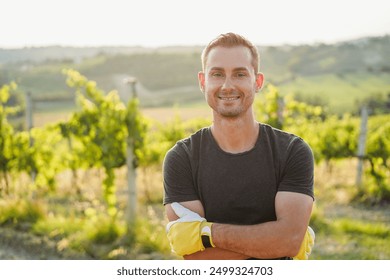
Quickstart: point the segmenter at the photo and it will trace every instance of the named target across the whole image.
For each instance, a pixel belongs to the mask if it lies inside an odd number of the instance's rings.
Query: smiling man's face
[[[200,72],[198,76],[200,85],[204,93],[209,106],[214,110],[214,114],[224,117],[237,117],[243,114],[252,113],[252,106],[256,92],[261,88],[263,81],[263,75],[260,73],[256,73],[252,64],[252,57],[249,49],[243,46],[238,46],[234,47],[215,47],[209,53],[204,72]]]

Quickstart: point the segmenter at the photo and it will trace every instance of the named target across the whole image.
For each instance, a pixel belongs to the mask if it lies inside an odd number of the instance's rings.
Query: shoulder
[[[261,124],[261,131],[266,141],[276,149],[283,151],[289,152],[298,151],[305,151],[311,154],[312,152],[311,148],[302,138],[292,133],[278,129],[266,124]]]
[[[207,136],[209,132],[209,127],[206,127],[199,130],[188,137],[185,138],[178,141],[167,153],[165,157],[165,161],[170,160],[168,159],[178,158],[178,157],[183,159],[186,158],[192,159],[195,157],[199,150],[202,142],[209,137],[207,137]]]
[[[280,143],[286,142],[286,144],[293,142],[301,137],[283,130],[278,129],[271,126],[267,124],[260,124],[262,129],[261,131],[265,137],[267,137],[271,139]]]

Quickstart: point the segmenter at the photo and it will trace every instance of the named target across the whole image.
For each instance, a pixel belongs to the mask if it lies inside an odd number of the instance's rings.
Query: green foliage
[[[100,217],[99,220],[86,226],[85,231],[87,235],[87,240],[93,243],[99,244],[100,243],[106,244],[114,242],[119,236],[123,234],[124,228],[119,226],[119,224],[113,219],[109,217]]]
[[[390,90],[390,73],[364,73],[354,72],[343,73],[338,75],[334,73],[315,75],[299,76],[284,83],[279,84],[278,87],[282,95],[295,94],[299,95],[301,99],[309,99],[317,97],[326,100],[328,110],[333,114],[343,115],[345,113],[356,113],[356,104],[361,104],[366,99],[373,95],[387,95]]]
[[[61,146],[63,140],[57,127],[49,125],[43,128],[33,128],[31,131],[31,136],[33,140],[33,144],[31,148],[25,147],[29,154],[22,158],[30,168],[25,169],[35,173],[35,182],[36,187],[41,188],[47,187],[52,190],[55,190],[56,184],[56,176],[58,173],[66,168],[63,163],[62,159],[63,153]]]
[[[388,240],[390,233],[390,229],[387,224],[381,222],[365,221],[351,217],[338,218],[326,219],[327,227],[323,230],[316,232],[316,244],[314,247],[311,259],[324,259],[329,260],[333,259],[350,260],[360,260],[365,259],[369,260],[388,259],[390,252],[390,248]]]
[[[8,224],[16,226],[22,223],[34,224],[41,219],[45,218],[45,214],[46,210],[43,206],[39,201],[32,201],[24,199],[11,199],[7,200],[0,200],[0,225]]]
[[[161,131],[159,128],[159,124],[150,120],[145,120],[145,124],[148,128],[148,133],[145,134],[144,140],[143,144],[141,148],[136,150],[136,154],[138,159],[138,166],[142,168],[146,168],[157,165],[161,164],[166,151],[170,148],[171,142],[166,141],[162,135]]]
[[[382,92],[383,93],[374,93],[367,97],[363,98],[363,100],[360,100],[356,101],[355,110],[357,114],[359,114],[362,107],[366,105],[369,110],[371,115],[378,115],[389,114],[390,112],[390,91],[388,91],[386,95]]]
[[[117,214],[116,205],[115,175],[114,169],[123,166],[126,161],[126,146],[132,146],[135,154],[137,149],[141,149],[146,128],[142,121],[136,100],[131,100],[126,107],[120,99],[116,91],[112,91],[107,94],[103,91],[96,87],[96,83],[87,79],[78,72],[74,70],[65,70],[64,72],[67,76],[67,82],[68,86],[75,88],[77,97],[81,110],[73,114],[70,121],[66,124],[61,124],[60,127],[63,136],[68,138],[68,142],[71,146],[74,139],[81,142],[84,148],[82,151],[84,160],[95,166],[100,166],[104,168],[106,177],[103,182],[104,189],[103,194],[108,206],[108,211],[113,218]],[[72,169],[77,168],[76,161],[71,159]]]
[[[300,125],[306,123],[308,119],[312,122],[320,122],[324,116],[323,115],[323,109],[319,106],[308,105],[307,103],[297,101],[292,95],[287,95],[283,97],[281,95],[278,88],[271,84],[269,84],[266,90],[255,102],[255,110],[259,120],[279,129],[283,129],[292,125]]]
[[[364,222],[343,218],[345,219],[340,219],[334,222],[332,226],[335,230],[352,234],[363,234],[369,236],[386,239],[390,237],[390,227],[382,223],[368,222]]]
[[[383,116],[378,116],[370,118],[368,126],[369,126],[369,135],[367,143],[367,158],[380,158],[382,161],[384,166],[387,167],[388,165],[388,161],[390,157],[390,137],[382,137],[385,135],[390,135],[390,115],[381,115]]]
[[[256,111],[258,116],[261,121],[266,123],[276,128],[281,129],[283,125],[283,100],[279,93],[278,89],[274,85],[269,84],[266,92],[261,96],[264,98],[257,99],[255,106],[256,106]]]
[[[5,106],[10,97],[10,92],[16,89],[17,85],[15,83],[11,83],[8,85],[3,85],[0,89],[0,172],[5,181],[4,186],[0,185],[0,198],[3,193],[8,194],[9,190],[8,174],[10,170],[10,167],[14,158],[12,147],[12,144],[14,140],[13,131],[14,131],[12,125],[8,121],[7,117],[11,114],[15,114],[19,109],[16,107],[11,107]]]
[[[368,195],[368,200],[374,200],[374,202],[383,201],[390,201],[390,161],[389,163],[390,155],[390,140],[388,136],[390,133],[390,115],[385,115],[381,116],[377,116],[370,118],[368,125],[369,127],[369,133],[367,141],[366,157],[369,163],[369,167],[367,170],[367,174],[371,176],[368,178],[372,181],[367,184],[365,189],[366,193],[363,195]]]
[[[333,159],[347,158],[355,156],[357,148],[358,130],[357,132],[358,123],[348,115],[344,115],[341,119],[336,116],[329,117],[325,122],[319,123],[316,124],[317,141],[313,144],[312,148],[316,150],[318,155],[319,153],[322,159],[329,161]]]
[[[161,165],[162,162],[167,151],[176,144],[176,142],[190,135],[203,127],[210,125],[210,120],[199,118],[195,118],[184,122],[177,113],[172,119],[163,123],[156,121],[148,120],[144,119],[145,125],[147,132],[144,137],[144,144],[141,149],[137,151],[137,156],[139,160],[140,167],[148,167],[157,165]]]
[[[92,151],[97,152],[90,156],[105,167],[109,169],[121,166],[125,163],[124,153],[125,147],[125,134],[123,126],[125,115],[125,108],[123,104],[120,100],[116,92],[112,91],[106,95],[96,87],[95,83],[88,80],[77,72],[69,70],[67,84],[72,87],[75,87],[78,100],[81,107],[81,111],[74,113],[71,122],[71,130],[85,145],[87,144]],[[112,138],[116,140],[112,142]]]
[[[156,211],[153,207],[149,205],[146,209],[145,217],[138,219],[137,223],[135,227],[135,232],[137,244],[141,247],[141,250],[145,253],[156,252],[163,252],[168,254],[170,251],[170,247],[168,241],[166,237],[165,226],[165,220],[161,219],[156,213]]]
[[[127,131],[127,143],[128,147],[133,147],[133,153],[136,157],[135,158],[134,168],[136,168],[144,150],[145,145],[144,140],[147,136],[147,132],[149,123],[147,121],[141,114],[139,110],[139,103],[138,99],[134,98],[128,102],[126,110],[125,123]]]
[[[47,236],[54,239],[61,239],[66,238],[77,232],[80,232],[86,222],[83,219],[75,217],[71,215],[66,217],[59,215],[49,215],[44,219],[40,219],[33,225],[32,230],[33,233],[38,235]]]
[[[323,209],[315,205],[314,207],[311,215],[309,224],[317,234],[320,232],[325,232],[327,231],[329,226],[326,220],[325,216],[323,212]]]
[[[312,148],[316,162],[325,161],[329,163],[333,160],[355,157],[357,152],[360,122],[359,118],[346,114],[341,116],[325,114],[322,108],[318,106],[309,105],[295,100],[293,96],[289,95],[281,97],[278,90],[275,86],[269,85],[263,95],[256,100],[255,107],[256,112],[260,120],[273,126],[296,134],[304,139]],[[369,163],[369,167],[367,170],[368,177],[365,182],[365,186],[362,192],[358,193],[357,196],[366,200],[377,203],[390,200],[390,170],[389,166],[390,148],[390,139],[384,135],[390,135],[390,115],[383,115],[370,117],[366,145],[366,158]]]

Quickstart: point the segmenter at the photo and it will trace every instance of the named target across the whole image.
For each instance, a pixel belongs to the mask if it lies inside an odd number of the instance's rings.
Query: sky
[[[16,48],[54,45],[71,46],[139,46],[148,47],[204,45],[221,33],[236,32],[246,37],[258,45],[265,45],[333,43],[369,36],[380,36],[390,34],[390,0],[328,0],[324,1],[308,0],[234,0],[79,0],[0,0],[0,48]]]

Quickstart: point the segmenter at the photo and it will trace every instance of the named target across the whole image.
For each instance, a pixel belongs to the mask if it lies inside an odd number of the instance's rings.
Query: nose
[[[232,90],[234,87],[233,83],[229,77],[226,77],[222,85],[221,90],[226,91]]]

